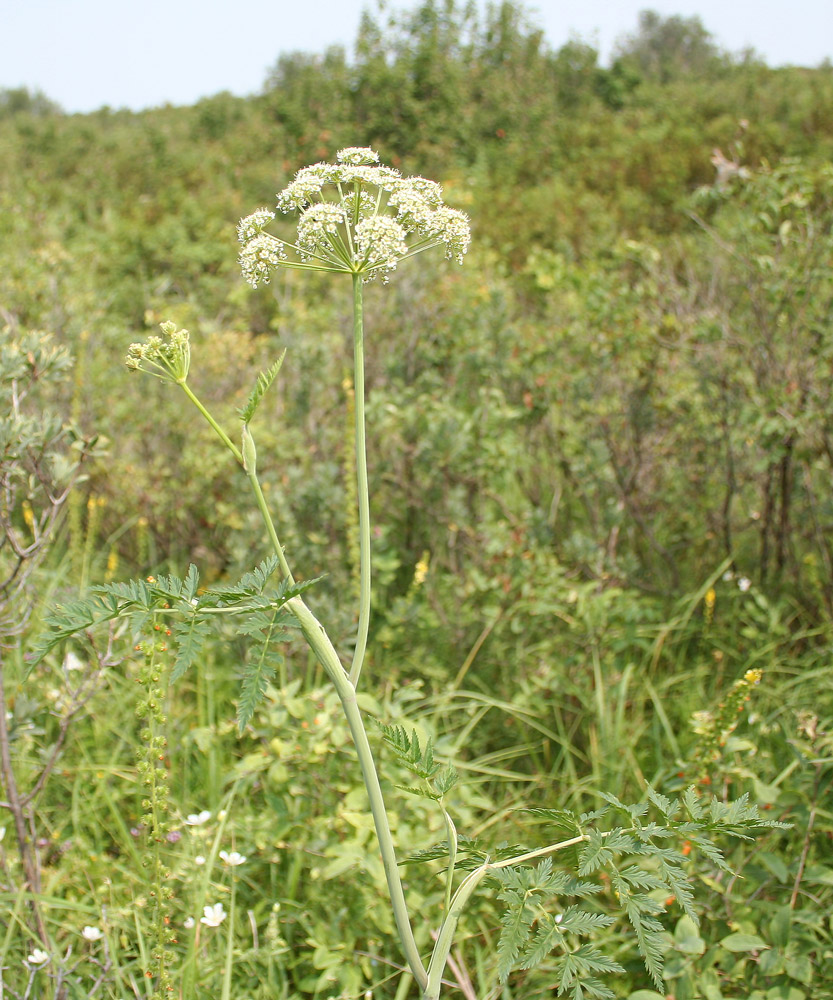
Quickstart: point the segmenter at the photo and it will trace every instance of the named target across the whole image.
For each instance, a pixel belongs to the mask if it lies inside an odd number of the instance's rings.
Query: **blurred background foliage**
[[[349,299],[348,286],[289,271],[256,292],[243,285],[236,262],[235,223],[283,188],[298,168],[346,145],[372,145],[389,164],[442,181],[448,203],[470,214],[475,239],[463,269],[425,258],[366,291],[369,438],[376,595],[368,665],[387,718],[416,720],[464,770],[462,814],[475,828],[497,809],[507,840],[535,839],[519,803],[590,806],[593,786],[637,798],[645,784],[681,781],[698,746],[692,713],[715,707],[750,666],[766,669],[749,721],[727,743],[711,779],[728,792],[749,791],[797,824],[790,836],[773,836],[744,868],[749,893],[703,874],[711,902],[703,950],[678,926],[675,996],[820,997],[831,986],[830,861],[829,750],[818,749],[831,716],[829,661],[833,604],[833,327],[833,67],[770,69],[753,54],[727,55],[698,19],[644,13],[607,66],[578,39],[553,52],[523,7],[426,0],[405,12],[364,14],[353,51],[281,54],[257,97],[218,94],[190,107],[67,115],[41,93],[0,92],[0,315],[10,340],[44,329],[76,358],[73,372],[52,395],[79,433],[106,435],[111,449],[76,488],[41,589],[49,599],[94,581],[198,565],[207,580],[244,570],[266,553],[257,512],[239,504],[236,470],[172,390],[123,369],[125,349],[169,318],[192,331],[194,389],[231,422],[258,371],[289,349],[279,381],[257,418],[259,467],[296,574],[322,575],[313,606],[340,636],[351,635],[355,520],[346,511],[351,471]],[[233,659],[246,653],[233,639],[171,712],[181,810],[219,805],[225,787],[243,780],[259,810],[240,812],[239,840],[278,866],[246,889],[258,920],[275,901],[288,908],[285,968],[261,996],[352,996],[377,980],[377,965],[343,963],[342,943],[371,955],[391,948],[380,939],[350,943],[357,917],[372,909],[380,883],[367,827],[318,797],[358,796],[356,776],[335,745],[298,743],[285,729],[330,717],[297,698],[321,682],[301,649],[289,655],[282,687],[243,746],[232,741]],[[95,722],[71,752],[131,774],[130,717]],[[11,686],[24,758],[49,742],[56,711],[46,694]],[[336,922],[315,884],[344,872],[328,855],[333,836],[367,874],[344,890],[344,911]],[[71,848],[83,858],[134,851],[126,828],[105,846],[77,813]],[[489,921],[475,914],[469,926],[479,987],[491,981]],[[56,838],[66,833],[58,806],[80,792],[68,763],[47,807]],[[723,947],[718,942],[739,928],[761,935],[778,961]],[[548,996],[545,973],[506,986],[506,997]],[[88,792],[91,816],[115,795],[110,780]],[[622,994],[644,982],[634,962]]]

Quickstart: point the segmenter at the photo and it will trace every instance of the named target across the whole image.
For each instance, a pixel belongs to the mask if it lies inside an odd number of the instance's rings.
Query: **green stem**
[[[296,617],[311,648],[333,682],[344,711],[357,753],[376,831],[395,920],[407,962],[415,978],[423,990],[428,983],[427,974],[419,954],[411,925],[398,868],[394,846],[377,771],[357,701],[355,690],[326,632],[300,597],[296,595],[286,603]]]
[[[289,580],[290,585],[294,585],[295,581],[287,562],[262,490],[254,468],[247,468],[241,450],[237,448],[207,409],[183,380],[180,384],[184,392],[214,430],[239,463],[246,471],[259,509],[267,530],[271,543],[279,561],[283,577]]]
[[[290,585],[294,587],[295,581],[287,562],[280,542],[260,484],[256,472],[252,471],[247,473],[254,494],[273,547],[279,561],[283,577],[289,580]]]
[[[469,874],[461,883],[454,895],[441,925],[434,947],[429,965],[427,982],[423,986],[422,1000],[438,1000],[442,983],[442,978],[453,943],[458,922],[467,903],[482,880],[493,866],[487,862]]]
[[[237,448],[207,409],[189,387],[185,381],[180,381],[179,384],[188,397],[215,431],[226,446],[231,451],[235,458],[242,467],[243,464],[243,457],[241,451]]]
[[[442,978],[454,940],[458,922],[466,905],[481,881],[492,870],[508,867],[546,855],[587,840],[587,835],[580,835],[568,840],[501,861],[485,863],[470,873],[461,883],[451,900],[436,939],[428,969],[428,982],[423,988],[422,1000],[438,1000],[442,983]]]
[[[355,442],[360,544],[360,600],[358,630],[355,649],[350,671],[350,679],[355,689],[360,677],[367,644],[371,603],[371,564],[369,496],[367,470],[365,427],[365,406],[362,277],[354,273],[353,281],[354,365],[355,417]]]

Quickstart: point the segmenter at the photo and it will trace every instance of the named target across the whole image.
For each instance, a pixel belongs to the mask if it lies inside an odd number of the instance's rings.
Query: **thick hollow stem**
[[[367,642],[371,602],[371,576],[370,521],[365,432],[365,397],[364,374],[362,281],[360,275],[353,274],[354,367],[355,415],[355,438],[357,489],[359,512],[360,556],[360,600],[358,630],[354,655],[350,671],[350,681],[356,687],[361,673]]]
[[[397,865],[396,856],[379,779],[353,685],[325,631],[300,597],[296,596],[287,601],[287,606],[296,617],[309,644],[335,686],[349,726],[358,757],[376,831],[395,920],[407,962],[415,978],[423,990],[427,984],[427,974],[420,957],[413,933]]]

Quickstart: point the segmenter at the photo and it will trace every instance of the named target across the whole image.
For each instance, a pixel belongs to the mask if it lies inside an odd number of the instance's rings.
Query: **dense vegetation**
[[[599,790],[637,801],[648,783],[672,793],[695,780],[730,798],[745,793],[793,829],[769,834],[730,859],[744,877],[718,875],[705,857],[691,862],[705,914],[699,930],[672,908],[665,918],[670,996],[802,1000],[833,990],[830,770],[833,472],[833,67],[770,69],[751,54],[727,56],[697,20],[645,14],[608,68],[580,41],[552,52],[521,8],[504,3],[480,19],[467,7],[428,0],[404,15],[363,18],[352,59],[341,50],[281,55],[258,97],[212,96],[191,107],[67,116],[45,97],[12,90],[0,95],[0,373],[3,379],[0,585],[3,806],[21,792],[28,830],[0,818],[0,963],[10,995],[142,997],[150,948],[141,806],[136,635],[50,657],[27,677],[27,659],[48,607],[103,581],[199,568],[206,582],[226,581],[264,556],[256,511],[241,503],[237,473],[172,391],[123,369],[125,349],[168,319],[192,331],[195,385],[216,411],[232,417],[257,373],[289,349],[258,436],[264,487],[279,511],[283,540],[308,579],[324,574],[311,599],[337,635],[348,636],[357,562],[351,496],[349,294],[343,285],[292,272],[253,292],[239,279],[236,221],[272,199],[298,169],[347,145],[371,146],[404,171],[441,180],[448,203],[470,214],[475,240],[462,270],[426,260],[367,290],[369,443],[376,594],[367,667],[383,719],[420,727],[463,774],[454,808],[462,829],[489,842],[537,843],[536,821],[523,806],[594,809]],[[176,879],[175,925],[217,900],[230,879],[213,869],[220,847],[235,844],[250,860],[239,879],[233,990],[235,997],[405,997],[372,834],[343,723],[312,659],[294,646],[249,729],[237,739],[233,706],[245,643],[232,634],[165,696],[170,769],[169,865]],[[555,995],[545,966],[497,985],[496,918],[487,904],[469,915],[456,974],[466,996],[522,999]],[[220,996],[226,941],[206,926],[202,942],[182,952],[189,997]],[[622,967],[616,995],[656,998],[622,922],[600,934]],[[442,839],[441,819],[421,801],[403,804],[395,832],[406,853]],[[25,972],[31,948],[68,956],[63,979]],[[764,676],[742,718],[735,683],[759,667]],[[413,897],[442,898],[442,884],[414,868]],[[77,937],[83,924],[105,927],[104,945]],[[403,779],[381,751],[391,785]],[[62,416],[40,424],[44,406]]]

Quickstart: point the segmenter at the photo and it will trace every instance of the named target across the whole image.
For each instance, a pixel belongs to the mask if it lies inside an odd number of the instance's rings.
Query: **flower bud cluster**
[[[154,947],[151,954],[156,982],[152,1000],[162,1000],[173,992],[169,967],[175,958],[169,947],[175,940],[175,934],[170,926],[171,904],[174,894],[170,884],[172,874],[163,854],[166,844],[172,842],[169,818],[169,787],[166,756],[167,742],[164,732],[166,717],[163,712],[164,694],[161,657],[166,651],[166,644],[159,640],[146,640],[136,647],[145,657],[136,681],[145,689],[136,709],[137,717],[143,721],[137,758],[137,768],[143,787],[141,825],[147,832],[148,841],[142,863],[146,870],[150,896],[154,905]]]
[[[748,670],[735,682],[721,701],[713,711],[704,710],[694,713],[693,728],[699,737],[694,754],[694,760],[700,765],[701,777],[707,774],[709,769],[720,761],[729,738],[737,726],[745,708],[751,697],[751,692],[761,681],[763,674],[762,669],[754,668]]]
[[[160,325],[165,338],[153,335],[145,343],[134,343],[129,346],[125,363],[129,370],[146,372],[167,381],[182,383],[186,381],[190,365],[190,352],[189,335],[187,330],[179,330],[173,322],[167,321]]]
[[[237,234],[241,244],[240,263],[243,276],[253,287],[269,282],[272,272],[280,266],[359,274],[365,282],[380,274],[386,279],[401,260],[437,246],[444,247],[446,257],[461,263],[470,243],[469,221],[465,214],[443,204],[441,185],[420,177],[403,178],[396,169],[380,165],[377,152],[365,147],[348,147],[339,151],[334,164],[320,163],[300,169],[289,186],[277,195],[278,212],[300,212],[296,242],[283,241],[264,231],[276,215],[263,207],[240,221]]]

